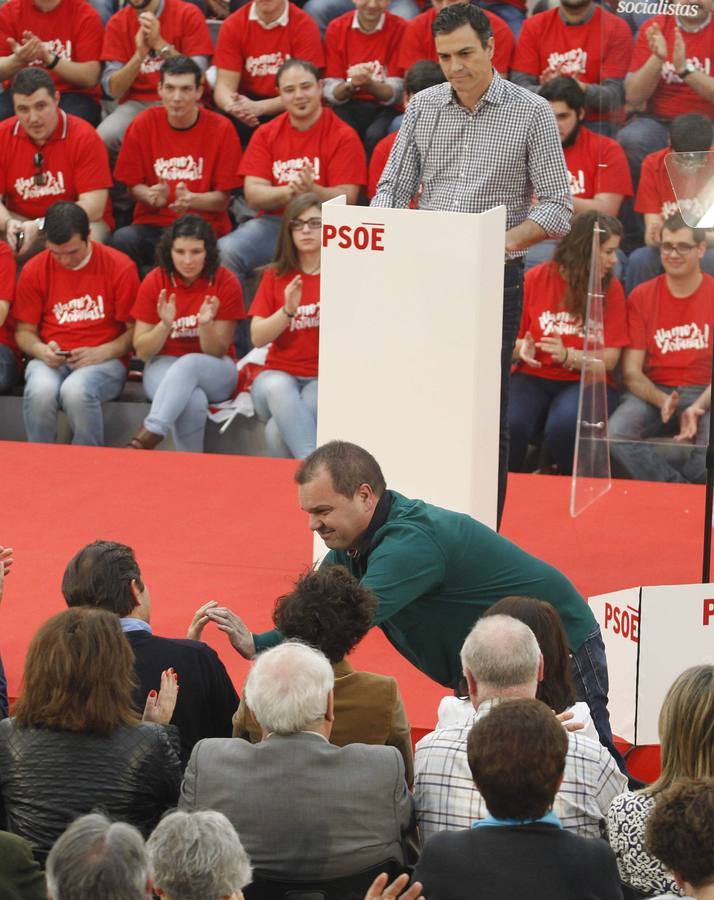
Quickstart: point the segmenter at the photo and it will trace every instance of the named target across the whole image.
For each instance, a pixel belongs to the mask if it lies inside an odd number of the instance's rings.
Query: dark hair
[[[387,487],[380,467],[375,458],[367,451],[355,444],[343,441],[331,441],[312,452],[299,466],[294,476],[296,483],[301,486],[314,479],[323,465],[330,474],[334,489],[339,494],[351,498],[362,484],[368,484],[376,495],[380,496]]]
[[[219,253],[215,234],[209,223],[200,216],[193,214],[185,214],[174,221],[169,227],[164,230],[156,247],[156,264],[169,275],[174,275],[175,269],[171,253],[175,240],[179,238],[190,238],[203,241],[206,252],[206,258],[201,275],[209,280],[213,278],[220,264]]]
[[[571,109],[579,113],[585,108],[585,93],[580,87],[574,79],[568,76],[558,76],[546,82],[540,89],[539,93],[542,98],[552,102],[563,102]]]
[[[120,726],[139,724],[131,702],[135,682],[133,653],[116,616],[103,609],[76,608],[63,611],[45,622],[32,639],[25,661],[23,693],[15,708],[15,721],[19,728],[36,727],[109,736]]]
[[[681,213],[679,211],[667,219],[662,226],[662,231],[674,232],[683,228],[687,228],[691,231],[693,239],[698,245],[706,240],[706,232],[702,229],[696,228],[686,222]]]
[[[67,242],[75,235],[79,235],[84,242],[89,238],[90,224],[88,216],[85,210],[77,204],[69,201],[58,201],[49,207],[45,216],[45,234],[48,242],[59,245]]]
[[[474,781],[492,816],[503,819],[527,820],[540,818],[552,807],[560,779],[564,771],[568,742],[566,731],[549,708],[539,700],[531,699],[503,700],[471,728],[467,742],[467,759]]]
[[[585,319],[590,268],[593,232],[597,224],[601,230],[600,237],[601,245],[615,235],[621,236],[623,232],[622,224],[614,217],[590,210],[573,217],[570,232],[559,241],[553,256],[553,261],[561,267],[567,288],[563,301],[563,308],[582,321]],[[606,293],[611,277],[607,276],[603,278],[603,287]]]
[[[714,137],[714,125],[709,117],[695,113],[687,113],[674,118],[670,126],[670,147],[675,152],[702,152],[710,150]]]
[[[114,541],[97,540],[81,549],[68,563],[63,576],[61,589],[68,607],[98,607],[122,617],[130,615],[135,608],[135,600],[130,586],[132,580],[136,581],[139,592],[144,590],[140,570],[131,547]]]
[[[160,68],[160,83],[163,84],[166,76],[175,75],[192,74],[194,77],[196,87],[200,87],[202,78],[202,71],[195,61],[191,57],[180,54],[173,57],[170,57],[163,62]]]
[[[452,5],[442,8],[436,16],[432,24],[432,35],[450,34],[464,25],[469,25],[476,33],[479,38],[481,45],[485,48],[493,33],[489,19],[481,9],[468,3],[456,3]]]
[[[277,276],[281,276],[300,268],[299,256],[290,229],[290,222],[311,207],[321,208],[322,202],[316,193],[307,192],[296,196],[288,203],[284,210],[274,258],[271,265],[276,271]]]
[[[32,67],[19,70],[12,79],[10,90],[13,96],[18,95],[28,96],[43,88],[46,89],[50,97],[54,97],[57,92],[57,88],[50,74],[42,68],[36,67]]]
[[[510,596],[501,599],[493,605],[484,613],[484,617],[492,615],[507,615],[520,620],[532,630],[538,642],[544,660],[544,677],[538,688],[537,697],[558,714],[572,706],[576,700],[576,693],[572,676],[567,638],[558,612],[550,603],[529,596]]]
[[[292,591],[277,600],[273,616],[274,624],[286,638],[299,640],[318,649],[334,664],[343,659],[359,642],[371,627],[377,607],[377,599],[373,592],[364,586],[342,566],[328,566],[305,573],[298,578]]]
[[[645,834],[645,843],[647,850],[669,869],[697,889],[714,883],[714,856],[711,851],[714,846],[714,782],[710,779],[691,779],[681,779],[658,797],[655,807],[648,817]]]
[[[404,78],[404,91],[410,95],[414,95],[425,89],[445,82],[446,78],[439,64],[433,60],[417,60],[406,72]]]
[[[320,71],[312,62],[296,58],[289,58],[280,65],[277,71],[275,78],[276,87],[280,88],[280,80],[283,74],[293,68],[301,68],[312,74],[318,83],[320,80]]]

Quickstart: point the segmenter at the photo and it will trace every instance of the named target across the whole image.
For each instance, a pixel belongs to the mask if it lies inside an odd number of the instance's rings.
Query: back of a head
[[[323,720],[327,709],[328,696],[334,685],[334,673],[328,660],[320,651],[296,641],[288,641],[262,653],[256,658],[245,683],[244,698],[258,722],[266,731],[284,735],[296,733],[303,730],[309,725]]]
[[[56,245],[61,245],[67,243],[77,234],[83,242],[88,240],[90,227],[88,215],[84,209],[76,203],[65,201],[58,201],[49,207],[45,216],[45,233],[47,241]]]
[[[696,889],[714,884],[714,779],[682,779],[659,795],[654,809],[648,817],[645,836],[645,847],[668,869],[674,872]]]
[[[286,638],[298,640],[318,649],[334,664],[343,659],[357,644],[370,628],[377,608],[377,599],[373,592],[365,587],[342,566],[328,566],[308,571],[298,579],[290,593],[278,599],[273,617],[275,625]]]
[[[491,815],[497,818],[523,820],[540,818],[551,808],[564,770],[568,744],[568,738],[565,730],[549,708],[537,699],[506,700],[495,707],[472,727],[467,740],[467,755],[471,773]]]
[[[519,620],[507,615],[492,615],[479,620],[468,635],[461,649],[461,659],[464,672],[470,672],[478,685],[480,694],[486,689],[491,696],[515,688],[526,687],[535,693],[541,656],[537,641],[531,629]]]
[[[445,82],[446,78],[439,64],[433,60],[417,60],[406,72],[404,78],[404,87],[405,93],[411,96],[416,94],[420,91]]]
[[[585,93],[574,78],[567,76],[558,76],[546,82],[541,88],[538,94],[550,102],[563,102],[571,109],[579,113],[585,106]]]
[[[86,606],[103,608],[121,617],[130,616],[135,604],[130,585],[133,579],[142,590],[141,574],[132,549],[126,545],[113,541],[97,540],[81,549],[69,562],[64,572],[61,589],[68,607]]]
[[[137,828],[122,822],[111,822],[105,815],[89,814],[75,820],[55,843],[47,859],[46,873],[50,900],[87,900],[93,898],[104,900],[143,900],[147,899],[148,862],[143,839]]]
[[[670,145],[673,152],[702,152],[710,150],[714,137],[714,125],[709,117],[696,113],[689,113],[675,117],[670,126]]]
[[[368,484],[376,496],[380,497],[386,488],[385,480],[380,467],[375,458],[367,451],[357,445],[344,441],[332,441],[317,448],[299,466],[294,477],[297,485],[303,485],[313,480],[323,467],[329,472],[336,492],[351,499],[362,484]]]
[[[190,812],[177,811],[163,817],[146,843],[155,887],[160,889],[168,900],[218,900],[240,892],[251,880],[251,868],[250,861],[232,824],[221,812],[210,810]]]

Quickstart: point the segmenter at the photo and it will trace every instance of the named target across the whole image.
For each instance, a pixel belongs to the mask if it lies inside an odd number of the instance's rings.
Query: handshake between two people
[[[214,623],[218,629],[227,635],[232,646],[240,655],[249,660],[254,658],[256,654],[255,644],[252,634],[240,617],[226,607],[219,605],[217,601],[209,601],[200,607],[195,613],[187,631],[187,639],[201,640],[201,636],[206,625],[210,622]]]

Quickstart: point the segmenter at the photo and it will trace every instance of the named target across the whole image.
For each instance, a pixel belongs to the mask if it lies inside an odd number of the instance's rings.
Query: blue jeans
[[[304,11],[308,13],[318,25],[323,39],[328,25],[332,20],[345,13],[354,9],[353,0],[308,0],[303,6]],[[412,0],[393,0],[389,8],[392,13],[408,20],[413,18],[421,12],[421,8]]]
[[[164,355],[155,357],[145,367],[143,377],[144,390],[153,403],[143,426],[151,432],[166,436],[171,429],[176,449],[188,452],[203,452],[204,436],[209,402],[216,403],[226,400],[235,388],[237,377],[236,362],[227,356],[219,358],[203,353],[191,353],[180,357]]]
[[[266,422],[266,438],[271,456],[302,459],[309,455],[316,447],[317,396],[318,381],[316,377],[299,377],[280,370],[270,369],[262,372],[256,377],[251,387],[251,393],[258,418]]]
[[[600,627],[596,625],[594,629],[577,651],[572,653],[572,672],[578,700],[587,702],[596,729],[602,745],[608,749],[621,771],[627,774],[626,763],[614,744],[607,706],[609,685],[605,647],[602,638]]]
[[[493,2],[489,2],[489,0],[477,0],[476,5],[488,10],[501,18],[509,27],[517,41],[521,29],[525,20],[526,15],[525,11],[509,3]]]
[[[629,256],[625,281],[625,291],[627,295],[639,284],[663,274],[664,270],[661,261],[660,248],[645,246],[633,251]],[[714,248],[708,248],[701,262],[701,269],[709,275],[714,275]]]
[[[255,269],[271,262],[274,256],[281,224],[281,216],[263,215],[247,221],[218,241],[218,245],[222,264],[240,279],[245,301],[249,297],[247,280]]]
[[[500,527],[506,497],[509,451],[508,408],[511,370],[513,350],[520,326],[523,301],[523,266],[519,264],[508,264],[504,268],[503,319],[502,328],[499,451],[498,492],[497,523]]]
[[[709,430],[709,411],[699,419],[694,449],[683,444],[683,462],[678,468],[660,454],[654,446],[646,442],[649,438],[677,429],[678,414],[666,425],[662,422],[659,408],[626,391],[621,403],[609,421],[610,450],[613,457],[632,479],[682,483],[704,483],[706,478],[705,451]],[[687,386],[675,388],[658,383],[658,388],[667,393],[677,390],[679,394],[678,410],[682,411],[700,396],[706,386]]]
[[[618,133],[616,139],[625,152],[630,166],[634,187],[636,188],[639,182],[640,172],[643,160],[649,154],[666,147],[669,137],[669,128],[657,119],[647,116],[634,116]]]
[[[509,470],[517,472],[522,472],[529,444],[544,430],[545,434],[545,443],[557,464],[560,474],[571,475],[572,471],[576,434],[580,381],[561,381],[539,377],[522,372],[511,375],[510,397],[508,411],[510,441]],[[607,386],[608,413],[617,406],[617,392]]]
[[[109,242],[110,246],[120,251],[131,258],[135,263],[142,279],[156,264],[156,247],[164,230],[159,226],[147,224],[133,224],[122,227],[115,231]]]
[[[0,393],[5,392],[17,383],[19,376],[19,372],[15,355],[9,347],[4,344],[0,344]]]
[[[65,363],[55,370],[39,359],[32,359],[26,367],[23,403],[23,415],[28,442],[55,443],[57,436],[57,416],[60,408],[65,412],[73,433],[72,443],[76,445],[104,446],[104,430],[102,403],[119,397],[126,379],[127,370],[119,359],[75,369]]]

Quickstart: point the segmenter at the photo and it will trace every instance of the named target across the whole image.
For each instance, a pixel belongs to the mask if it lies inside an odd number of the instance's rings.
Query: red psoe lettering
[[[367,248],[370,242],[370,236],[368,230],[364,226],[360,226],[355,229],[354,236],[354,245],[356,249],[363,250]]]
[[[384,246],[382,242],[382,238],[385,230],[383,226],[376,226],[372,228],[371,235],[371,249],[374,251],[384,251]]]
[[[605,607],[605,628],[607,629],[609,624],[613,617],[613,607],[611,603],[606,602]]]
[[[711,621],[714,616],[714,599],[705,599],[703,603],[703,626],[709,626]]]
[[[334,225],[324,224],[322,232],[322,246],[325,247],[327,246],[329,242],[335,238],[337,234],[337,230]]]
[[[351,229],[350,226],[344,225],[338,229],[339,238],[338,245],[341,249],[348,249],[352,244],[352,239],[350,233]]]

